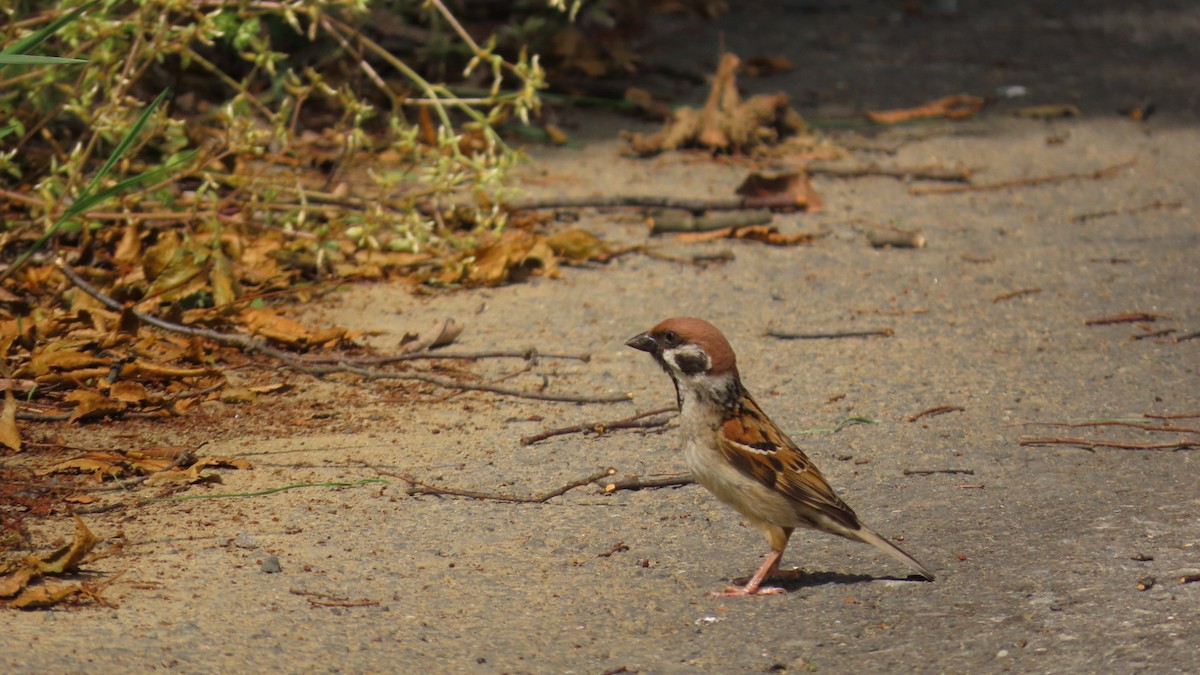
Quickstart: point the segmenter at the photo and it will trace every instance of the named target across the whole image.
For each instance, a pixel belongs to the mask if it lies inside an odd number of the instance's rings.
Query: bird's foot
[[[778,587],[772,587],[762,586],[755,588],[751,588],[748,586],[729,586],[724,591],[707,593],[709,597],[722,597],[726,598],[743,597],[753,595],[778,595],[788,593],[785,589]]]

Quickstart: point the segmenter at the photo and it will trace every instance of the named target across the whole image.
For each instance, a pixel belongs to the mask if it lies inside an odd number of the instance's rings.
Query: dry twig
[[[957,405],[944,405],[926,409],[907,418],[908,423],[914,422],[924,417],[934,416],[954,412],[961,412],[965,411],[965,407]]]
[[[589,475],[548,491],[528,496],[482,492],[434,486],[407,475],[384,470],[364,463],[364,465],[382,475],[397,478],[412,486],[406,492],[410,495],[439,495],[456,496],[484,500],[518,503],[544,503],[571,490],[597,481],[602,478],[613,474],[616,470],[611,467],[599,470]]]
[[[908,194],[915,195],[946,194],[970,192],[978,192],[995,191],[1023,187],[1052,184],[1076,180],[1096,180],[1110,177],[1121,171],[1134,165],[1137,160],[1135,158],[1125,162],[1089,172],[1077,172],[1003,181],[983,184],[946,186],[921,186],[910,188]]]
[[[1200,440],[1183,440],[1153,443],[1139,443],[1068,437],[1064,438],[1054,437],[1023,437],[1019,439],[1019,446],[1055,445],[1059,444],[1080,446],[1092,451],[1099,447],[1135,450],[1169,450],[1176,451],[1200,447]]]
[[[611,430],[637,428],[652,428],[666,425],[670,419],[656,420],[645,420],[645,418],[666,413],[678,412],[676,406],[671,406],[640,413],[630,417],[608,422],[596,422],[580,424],[554,429],[520,438],[521,445],[529,445],[556,436],[577,433],[592,432],[598,434],[603,434]]]
[[[971,469],[944,469],[916,470],[906,469],[901,472],[905,475],[917,475],[921,476],[925,475],[944,474],[956,474],[973,475],[976,473]]]
[[[696,482],[689,472],[680,475],[655,478],[645,478],[636,476],[619,480],[605,485],[604,490],[605,494],[620,490],[636,490],[690,485]]]

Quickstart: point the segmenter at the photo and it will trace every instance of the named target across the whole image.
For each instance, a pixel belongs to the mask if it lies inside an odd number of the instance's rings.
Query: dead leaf
[[[89,354],[73,350],[62,350],[42,351],[32,356],[27,364],[18,371],[17,375],[30,374],[37,377],[54,372],[68,372],[106,364],[108,361]]]
[[[579,228],[575,228],[555,233],[547,238],[547,243],[556,254],[567,261],[574,263],[592,261],[605,262],[613,255],[613,248],[589,231]]]
[[[509,282],[518,282],[537,274],[556,279],[559,274],[554,254],[543,236],[519,230],[508,230],[499,240],[475,250],[474,260],[465,267],[466,281],[473,285],[494,286]]]
[[[73,514],[75,523],[75,529],[72,543],[45,556],[27,558],[27,564],[34,567],[42,574],[59,574],[66,572],[77,571],[79,562],[93,549],[100,539],[93,534],[79,516]]]
[[[73,422],[90,417],[98,417],[117,413],[124,409],[123,404],[110,398],[99,392],[87,389],[77,389],[70,392],[64,397],[64,401],[77,404],[70,416],[68,421]]]
[[[11,388],[5,392],[4,406],[0,414],[0,443],[13,450],[19,451],[21,447],[21,435],[16,419],[17,402]]]
[[[420,335],[406,334],[401,341],[402,351],[406,353],[422,351],[452,344],[466,327],[451,318],[447,318],[438,322],[428,331]]]
[[[780,93],[761,95],[742,101],[737,89],[736,74],[740,60],[733,54],[725,53],[720,60],[706,104],[699,110],[683,106],[677,109],[661,131],[649,136],[625,132],[621,134],[628,142],[627,151],[636,156],[647,157],[666,151],[689,147],[698,147],[716,152],[747,153],[808,131],[808,126],[797,112],[789,106],[786,94]]]
[[[786,55],[778,54],[769,56],[754,56],[747,59],[740,67],[740,72],[749,77],[763,77],[785,72],[795,71],[797,67]]]
[[[27,610],[51,607],[76,594],[84,592],[82,587],[78,583],[53,587],[39,586],[27,589],[9,603],[10,608]]]
[[[250,470],[253,468],[251,463],[247,460],[239,458],[232,458],[221,456],[207,456],[199,459],[192,465],[198,469],[209,468],[228,468],[240,470]]]
[[[111,384],[109,388],[109,396],[116,401],[126,403],[141,403],[148,400],[148,395],[144,385],[141,382],[120,380]]]
[[[962,94],[945,97],[917,107],[884,111],[869,111],[865,114],[871,121],[881,124],[892,124],[919,119],[943,117],[947,119],[956,120],[964,119],[974,115],[982,109],[986,101],[983,98]]]
[[[242,310],[240,317],[250,331],[270,340],[299,347],[325,344],[342,339],[347,331],[343,328],[335,327],[318,331],[312,331],[292,319],[283,316],[270,309],[260,308],[249,308]]]
[[[802,170],[777,174],[751,173],[736,190],[736,194],[746,197],[748,202],[747,207],[752,208],[756,206],[755,200],[766,202],[773,208],[780,208],[780,204],[787,204],[797,209],[816,211],[822,206],[822,201],[812,187],[808,174]]]
[[[676,234],[676,240],[685,243],[692,243],[717,240],[727,238],[752,240],[778,246],[789,246],[810,243],[821,235],[806,233],[791,235],[785,235],[779,232],[777,227],[773,225],[756,225],[752,226],[731,227],[707,232],[686,233]]]

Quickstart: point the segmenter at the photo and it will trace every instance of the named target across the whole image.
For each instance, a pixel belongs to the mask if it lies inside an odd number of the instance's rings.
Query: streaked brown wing
[[[852,509],[837,496],[814,464],[785,434],[777,428],[749,395],[744,393],[741,399],[738,413],[724,422],[721,428],[721,450],[730,463],[739,470],[768,486],[852,529],[858,529],[860,524]]]

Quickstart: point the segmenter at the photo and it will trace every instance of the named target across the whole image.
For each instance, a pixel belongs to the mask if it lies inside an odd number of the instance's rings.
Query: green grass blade
[[[63,26],[73,21],[84,12],[98,4],[100,0],[95,0],[81,6],[51,22],[41,29],[1,50],[0,54],[25,54],[46,40]],[[0,60],[0,64],[5,63]]]
[[[86,199],[96,185],[103,179],[134,141],[150,117],[171,91],[165,88],[148,107],[142,113],[119,143],[100,170],[93,178],[80,196],[80,200]]]
[[[9,65],[42,65],[65,64],[75,64],[86,63],[87,61],[83,59],[60,57],[0,53],[0,66]]]

